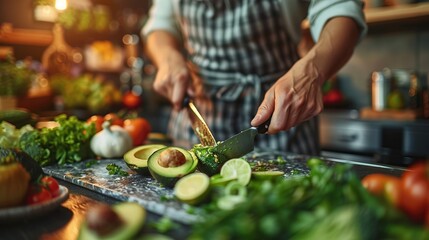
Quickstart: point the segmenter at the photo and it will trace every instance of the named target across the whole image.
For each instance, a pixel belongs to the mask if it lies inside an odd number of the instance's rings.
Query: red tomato
[[[44,187],[51,193],[52,197],[55,197],[59,195],[60,191],[59,185],[58,181],[54,178],[50,176],[44,176],[40,181],[41,185]]]
[[[102,124],[104,121],[104,117],[99,115],[95,115],[91,116],[86,122],[89,123],[93,123],[95,124],[96,132],[98,132],[102,130]]]
[[[340,90],[336,89],[332,89],[323,96],[323,100],[324,104],[338,104],[342,102],[343,100],[343,95]]]
[[[122,102],[124,106],[128,109],[134,109],[138,108],[141,104],[141,100],[140,96],[136,95],[134,92],[130,91],[128,91],[123,95]]]
[[[427,220],[429,213],[429,162],[419,162],[409,167],[407,171],[402,175],[401,186],[401,191],[403,196],[401,203],[401,207],[406,214],[414,221],[419,222],[427,221],[426,223],[429,227],[429,220]]]
[[[37,204],[45,202],[50,200],[51,198],[52,200],[52,196],[51,194],[47,189],[40,185],[31,185],[28,190],[27,193],[26,200],[26,204],[29,205]]]
[[[111,121],[111,125],[117,125],[122,127],[124,123],[124,120],[117,115],[118,114],[113,113],[109,113],[105,115],[104,118],[105,121]]]
[[[370,192],[377,196],[379,196],[385,199],[394,206],[398,207],[400,204],[400,197],[401,193],[400,182],[400,178],[388,175],[382,174],[369,174],[362,179],[362,185]]]
[[[141,118],[126,119],[124,122],[124,129],[129,133],[132,138],[134,146],[138,146],[143,144],[146,140],[148,136],[151,131],[151,126],[149,122],[144,118],[140,117]]]

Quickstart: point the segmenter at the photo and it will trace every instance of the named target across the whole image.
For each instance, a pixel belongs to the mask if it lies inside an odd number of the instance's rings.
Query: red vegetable
[[[401,207],[403,210],[413,221],[420,222],[426,221],[426,225],[429,227],[429,162],[420,162],[413,165],[402,175],[401,186],[402,199],[401,203]]]
[[[32,205],[42,203],[48,201],[52,199],[52,195],[51,194],[47,189],[40,185],[31,185],[27,193],[26,200],[26,204],[28,205]]]
[[[59,183],[58,183],[56,179],[50,176],[44,176],[41,180],[40,182],[43,187],[44,187],[51,193],[52,197],[55,197],[59,195],[60,193]]]
[[[124,122],[123,126],[125,130],[129,133],[133,141],[133,145],[136,146],[142,145],[146,140],[148,136],[151,131],[151,127],[150,123],[144,118],[140,117],[138,118],[126,119]]]
[[[401,187],[400,178],[384,174],[371,174],[366,176],[362,179],[362,183],[365,188],[370,192],[385,199],[395,207],[399,207],[400,203]]]

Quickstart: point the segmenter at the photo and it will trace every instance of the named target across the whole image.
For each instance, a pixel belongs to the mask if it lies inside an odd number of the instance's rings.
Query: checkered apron
[[[207,122],[217,141],[221,141],[250,127],[250,122],[263,98],[263,95],[278,78],[286,73],[298,58],[296,47],[289,37],[285,28],[285,22],[281,15],[281,7],[278,0],[179,0],[176,9],[180,23],[180,28],[184,38],[185,47],[191,68],[197,77],[201,78],[210,101],[197,102],[197,107]],[[308,154],[318,154],[318,130],[317,119],[315,118],[291,129],[274,135],[257,135],[255,147],[264,150],[275,150]],[[186,111],[172,112],[168,128],[168,134],[176,141],[174,145],[190,148],[199,141],[192,130]]]

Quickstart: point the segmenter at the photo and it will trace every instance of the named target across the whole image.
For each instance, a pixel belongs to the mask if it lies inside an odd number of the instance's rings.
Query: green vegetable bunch
[[[106,81],[100,77],[95,77],[90,74],[85,74],[76,78],[71,78],[61,75],[51,76],[50,82],[55,94],[62,96],[64,103],[65,109],[86,109],[92,112],[100,112],[105,111],[116,105],[120,104],[122,97],[121,93],[113,83]]]
[[[312,162],[310,175],[299,175],[274,181],[258,181],[252,180],[249,185],[247,199],[231,210],[221,210],[212,204],[208,205],[202,221],[194,225],[190,239],[427,239],[428,235],[422,228],[414,227],[408,224],[406,219],[394,208],[382,202],[368,193],[362,186],[360,181],[350,169],[348,165],[336,165],[329,167],[323,164]],[[396,229],[400,228],[400,234]]]
[[[92,124],[87,124],[84,122],[80,121],[74,116],[60,115],[54,119],[59,123],[58,127],[50,129],[48,128],[44,128],[39,131],[32,131],[24,133],[19,140],[18,146],[37,161],[42,166],[52,165],[56,163],[61,164],[79,162],[94,157],[90,147],[90,140],[95,134],[95,126]]]
[[[0,96],[21,96],[26,94],[31,85],[32,80],[34,73],[28,69],[24,66],[18,66],[10,60],[6,61],[0,61]]]

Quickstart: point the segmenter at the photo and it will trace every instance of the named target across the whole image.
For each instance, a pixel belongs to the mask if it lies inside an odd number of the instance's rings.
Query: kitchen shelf
[[[365,14],[370,33],[376,33],[389,31],[408,30],[418,30],[425,29],[429,28],[429,3],[415,3],[413,4],[408,4],[384,7],[365,9]]]
[[[388,7],[371,8],[365,10],[366,20],[368,24],[384,23],[392,21],[401,21],[413,19],[420,18],[424,19],[429,17],[429,3],[420,3],[416,4],[409,4],[392,6]]]
[[[47,46],[52,43],[53,37],[53,33],[49,30],[43,30],[27,29],[15,28],[9,23],[3,23],[0,27],[0,43],[11,44],[23,45],[40,46]]]

